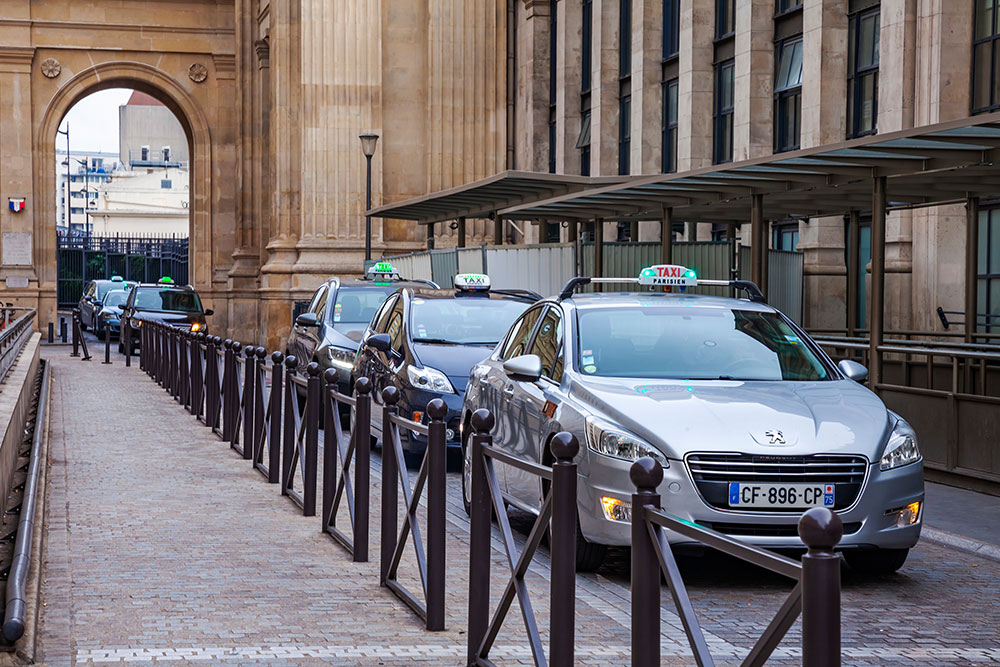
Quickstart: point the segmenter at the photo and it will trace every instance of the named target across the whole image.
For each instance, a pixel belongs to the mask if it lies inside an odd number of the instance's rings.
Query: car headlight
[[[330,346],[326,348],[330,364],[334,367],[343,370],[351,371],[353,367],[356,355],[355,351],[345,348]]]
[[[663,468],[670,468],[669,460],[656,448],[628,433],[617,430],[602,423],[592,417],[586,417],[586,428],[588,447],[599,454],[627,461],[634,461],[644,456],[648,456],[659,462]]]
[[[202,328],[202,324],[198,322],[196,322],[191,324],[190,331],[193,332],[197,332],[201,330]]]
[[[884,471],[903,466],[918,461],[921,457],[918,447],[916,436],[912,428],[906,421],[898,420],[888,440],[884,454],[880,462],[880,469]]]
[[[409,381],[413,387],[432,391],[445,394],[452,393],[456,393],[450,381],[444,373],[436,369],[429,367],[416,367],[411,365],[407,367],[407,374]]]

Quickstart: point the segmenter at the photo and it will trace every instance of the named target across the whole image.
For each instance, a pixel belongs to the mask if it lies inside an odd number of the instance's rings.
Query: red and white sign
[[[653,265],[642,270],[639,277],[639,284],[643,285],[664,286],[697,286],[697,279],[695,273],[686,267],[677,265]]]

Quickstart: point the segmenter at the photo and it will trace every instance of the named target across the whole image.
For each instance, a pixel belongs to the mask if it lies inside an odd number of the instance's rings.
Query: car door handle
[[[513,384],[506,386],[503,391],[504,397],[511,397],[514,395],[515,389]]]

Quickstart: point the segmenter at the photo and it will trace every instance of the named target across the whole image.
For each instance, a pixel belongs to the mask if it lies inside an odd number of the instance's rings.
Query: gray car
[[[630,543],[630,465],[640,456],[653,456],[665,469],[660,491],[666,512],[770,549],[803,549],[796,530],[797,519],[807,507],[826,506],[838,513],[845,526],[840,547],[852,567],[881,574],[899,569],[920,535],[924,494],[922,460],[913,429],[861,383],[868,372],[856,362],[833,363],[803,330],[765,302],[752,282],[720,283],[749,290],[751,299],[646,291],[573,295],[573,287],[590,279],[573,279],[560,296],[540,301],[517,320],[492,355],[472,369],[463,407],[463,492],[468,503],[471,472],[467,445],[471,412],[485,407],[496,415],[495,446],[525,460],[550,465],[549,439],[562,429],[574,433],[580,441],[577,568],[592,569],[600,564],[606,546]],[[506,501],[520,509],[538,513],[545,490],[539,478],[495,462]],[[710,284],[691,278],[670,281],[631,280],[639,290]],[[685,538],[671,533],[672,542],[683,543]]]

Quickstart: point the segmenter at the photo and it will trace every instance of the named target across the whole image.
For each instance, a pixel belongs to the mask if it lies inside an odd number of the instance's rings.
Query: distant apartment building
[[[189,175],[187,171],[176,167],[163,167],[149,170],[120,171],[108,182],[100,186],[97,192],[96,207],[90,214],[93,233],[98,236],[133,235],[170,235],[187,238],[189,229]]]
[[[181,124],[169,109],[156,99],[142,92],[134,91],[126,104],[119,106],[119,159],[128,169],[159,168],[165,163],[175,166],[186,166],[190,158],[187,137]]]
[[[88,229],[88,202],[91,212],[96,206],[98,187],[109,182],[113,172],[120,169],[117,154],[98,152],[72,151],[67,165],[66,151],[57,149],[55,169],[57,177],[56,201],[57,219],[57,229],[60,234],[81,234],[93,231],[92,227]]]

